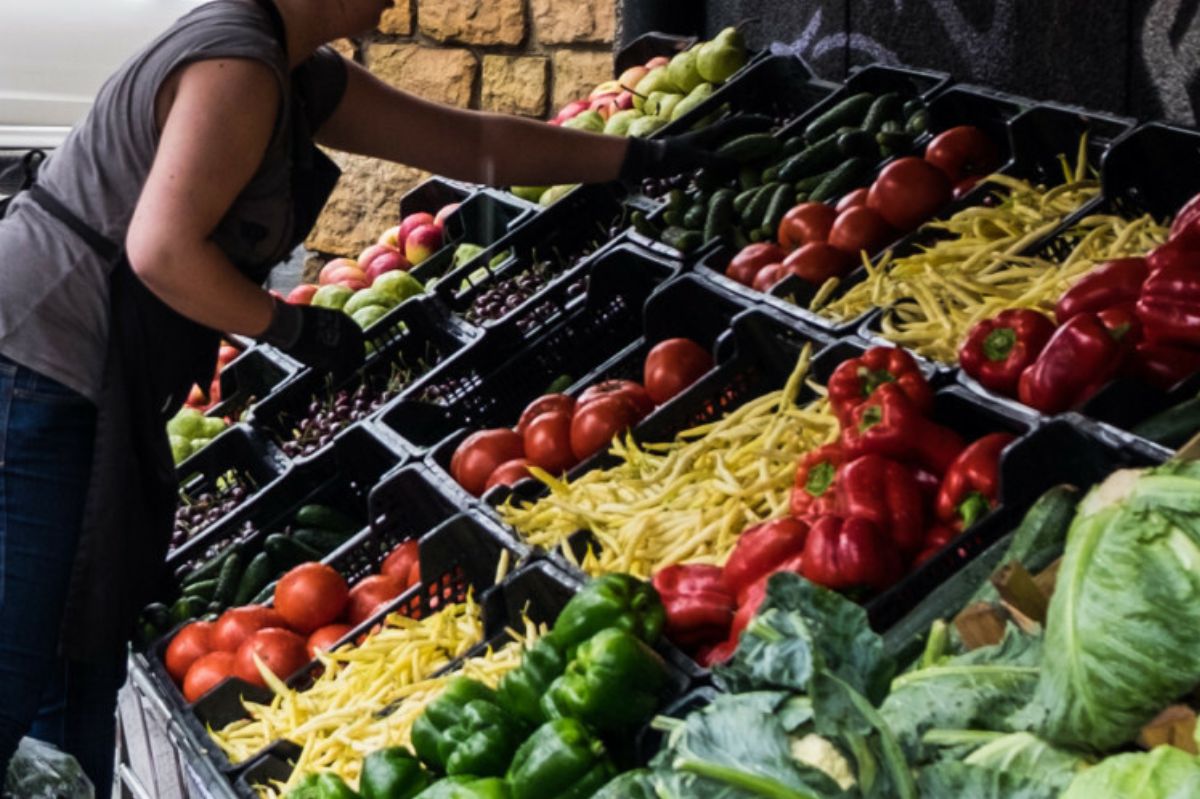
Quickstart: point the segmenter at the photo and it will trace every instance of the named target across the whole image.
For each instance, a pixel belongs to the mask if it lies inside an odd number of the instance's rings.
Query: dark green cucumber
[[[320,553],[323,557],[346,543],[351,537],[327,531],[306,528],[295,531],[290,538]]]
[[[687,199],[682,189],[677,188],[670,191],[668,195],[668,202],[663,217],[664,221],[669,225],[677,225],[681,224],[686,208]]]
[[[902,114],[906,119],[909,118],[916,113],[924,109],[924,101],[920,98],[913,98],[904,103],[902,110]]]
[[[751,189],[761,185],[762,181],[762,171],[752,166],[745,166],[739,172],[739,186],[743,191]]]
[[[318,528],[338,532],[352,532],[362,527],[361,522],[336,509],[324,505],[310,504],[300,508],[294,516],[294,523],[299,527]]]
[[[760,227],[771,232],[773,236],[784,216],[793,204],[794,190],[789,184],[782,184],[776,190],[769,204],[768,209],[760,223]]]
[[[803,136],[792,136],[784,141],[781,153],[782,156],[789,157],[800,153],[806,146]]]
[[[801,179],[794,184],[794,188],[796,192],[806,194],[810,193],[819,186],[829,173],[834,170],[824,172]]]
[[[704,230],[704,242],[710,241],[723,235],[732,227],[734,220],[733,202],[736,195],[732,189],[723,189],[714,194],[709,204]]]
[[[564,374],[555,378],[547,387],[543,393],[549,394],[558,393],[562,393],[574,383],[574,377]]]
[[[182,578],[181,586],[184,587],[195,582],[218,578],[226,559],[231,552],[240,551],[241,543],[235,543],[222,550]]]
[[[661,241],[668,246],[685,253],[691,252],[705,242],[701,232],[675,227],[670,227],[663,232]]]
[[[831,169],[839,163],[843,156],[838,144],[841,134],[834,133],[812,145],[799,154],[788,159],[780,168],[779,176],[782,181],[791,182]]]
[[[921,109],[910,116],[906,119],[905,130],[909,133],[916,136],[927,132],[929,122],[928,113],[925,109]]]
[[[249,603],[275,576],[277,572],[271,557],[266,551],[257,554],[250,562],[242,576],[232,606],[241,606]]]
[[[754,187],[738,194],[734,200],[734,212],[739,218],[743,217],[746,210],[760,191],[762,187]],[[690,225],[684,225],[688,227],[694,227]]]
[[[825,202],[837,199],[852,190],[861,187],[874,174],[875,164],[874,159],[858,158],[851,158],[844,162],[841,166],[829,173],[819,186],[810,193],[809,200],[813,202]]]
[[[215,590],[211,597],[212,601],[224,607],[228,607],[234,600],[242,577],[245,570],[245,562],[240,551],[235,551],[230,553],[223,564]]]
[[[159,630],[165,632],[172,626],[172,620],[170,608],[162,603],[157,602],[146,606],[141,614]]]
[[[747,164],[755,161],[768,159],[778,155],[782,148],[782,144],[769,133],[755,133],[741,136],[719,147],[716,152],[716,156],[734,161],[739,164]]]
[[[683,218],[681,227],[691,230],[700,230],[704,227],[707,209],[703,204],[697,204],[690,207]]]
[[[205,612],[208,602],[202,598],[191,596],[182,596],[170,607],[170,616],[173,624],[179,624],[192,620]]]
[[[759,243],[767,240],[768,236],[764,230],[760,228],[754,228],[750,233],[748,238],[750,243]]]
[[[1134,434],[1173,450],[1179,448],[1188,442],[1200,429],[1200,397],[1186,400],[1147,419],[1131,429]]]
[[[635,231],[641,235],[653,240],[659,238],[660,232],[649,220],[643,211],[637,210],[631,214],[631,223]]]
[[[820,141],[844,126],[855,127],[861,125],[876,97],[869,93],[860,93],[845,99],[808,124],[804,134],[805,139],[811,144]]]
[[[765,216],[771,201],[779,187],[789,185],[785,183],[776,183],[765,186],[760,193],[748,205],[742,217],[749,225],[757,226],[760,220]]]
[[[782,164],[777,163],[761,171],[761,183],[769,183],[776,182],[779,180]]]
[[[899,119],[903,113],[903,101],[900,95],[896,93],[887,93],[876,98],[870,107],[862,124],[863,131],[873,133],[878,132],[886,121]]]
[[[883,124],[878,132],[881,133],[887,133],[904,132],[904,123],[890,120]]]
[[[751,243],[745,232],[739,227],[735,226],[732,231],[732,235],[733,245],[735,249],[739,250],[743,249]]]
[[[184,589],[181,595],[187,597],[197,597],[207,601],[212,600],[219,581],[216,579],[210,579],[191,583]]]
[[[875,139],[881,153],[889,155],[897,154],[911,149],[913,142],[913,136],[907,132],[901,131],[896,132],[881,132],[876,135]]]
[[[850,157],[860,157],[879,158],[879,146],[873,134],[864,129],[842,134],[838,140],[838,147],[843,156]]]
[[[276,533],[269,536],[264,543],[264,550],[269,556],[277,572],[285,572],[303,563],[320,560],[325,554],[300,541],[293,536]]]

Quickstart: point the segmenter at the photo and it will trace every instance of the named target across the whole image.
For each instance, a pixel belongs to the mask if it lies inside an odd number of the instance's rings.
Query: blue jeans
[[[75,391],[0,356],[0,768],[6,767],[21,737],[27,734],[42,739],[75,756],[96,787],[98,797],[109,797],[113,772],[116,694],[123,681],[124,657],[107,664],[73,664],[60,655],[59,632],[88,489],[96,420],[96,406]]]

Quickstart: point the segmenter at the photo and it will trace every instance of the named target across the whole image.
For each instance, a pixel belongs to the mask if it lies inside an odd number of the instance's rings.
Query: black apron
[[[208,385],[215,369],[220,333],[181,316],[152,294],[133,272],[122,249],[79,218],[37,183],[29,188],[29,197],[79,236],[110,267],[110,329],[103,388],[98,404],[97,428],[88,497],[61,630],[62,653],[75,660],[103,662],[122,655],[141,609],[170,588],[164,566],[173,528],[179,487],[165,426],[185,400],[193,384]],[[341,174],[339,168],[312,143],[315,124],[306,113],[303,94],[293,90],[290,119],[292,138],[293,250],[308,235]],[[257,0],[272,16],[281,45],[284,41],[282,20],[270,0]],[[260,283],[270,266],[244,270]]]

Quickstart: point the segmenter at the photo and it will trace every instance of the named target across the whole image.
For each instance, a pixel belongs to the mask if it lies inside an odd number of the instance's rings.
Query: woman
[[[337,311],[278,303],[260,287],[269,269],[305,238],[337,177],[337,169],[312,143],[405,163],[451,177],[494,185],[574,183],[677,173],[710,160],[686,138],[653,143],[596,136],[530,121],[447,108],[397,91],[323,45],[374,28],[387,0],[211,0],[181,19],[105,83],[91,112],[41,170],[36,186],[14,199],[0,228],[0,662],[0,763],[7,764],[21,736],[31,733],[77,756],[102,798],[111,790],[115,695],[124,678],[125,642],[137,612],[159,587],[178,488],[163,427],[193,383],[208,384],[220,331],[269,341],[310,366],[342,375],[361,364],[364,343],[357,325]]]

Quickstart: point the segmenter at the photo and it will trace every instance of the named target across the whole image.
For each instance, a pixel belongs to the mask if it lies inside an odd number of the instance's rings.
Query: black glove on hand
[[[692,132],[657,140],[631,138],[620,175],[622,180],[676,176],[702,167],[722,172],[736,172],[738,165],[711,152],[717,146],[745,134],[768,130],[774,122],[770,117],[757,115],[742,115],[724,119]]]
[[[365,340],[360,327],[347,315],[338,310],[292,304],[276,299],[274,314],[270,325],[260,338],[263,342],[273,345],[302,363],[330,375],[337,382],[353,374],[363,364],[365,356]]]

